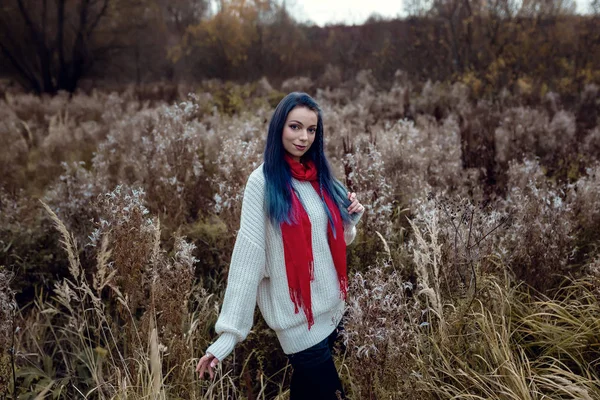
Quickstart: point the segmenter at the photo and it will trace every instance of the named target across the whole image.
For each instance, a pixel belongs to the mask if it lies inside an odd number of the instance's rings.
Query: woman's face
[[[308,151],[315,139],[317,127],[318,117],[317,112],[302,106],[297,106],[289,112],[283,129],[282,140],[284,148],[296,161],[300,161],[300,157]]]

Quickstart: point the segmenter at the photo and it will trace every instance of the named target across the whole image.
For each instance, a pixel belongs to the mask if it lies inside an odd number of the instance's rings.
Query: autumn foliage
[[[337,177],[356,193],[366,210],[348,254],[350,287],[344,334],[334,357],[350,399],[600,399],[600,157],[600,66],[597,15],[575,15],[551,2],[527,2],[517,10],[502,2],[438,2],[425,11],[414,1],[410,19],[388,20],[373,17],[362,26],[312,26],[296,22],[287,10],[267,1],[222,1],[217,9],[208,9],[205,2],[141,0],[125,4],[116,0],[84,2],[45,2],[47,14],[30,12],[31,26],[15,24],[27,2],[14,0],[15,7],[0,8],[0,18],[14,18],[0,29],[3,58],[19,50],[20,42],[3,43],[16,28],[33,56],[40,48],[51,52],[45,80],[42,63],[26,64],[29,80],[13,64],[0,86],[0,355],[0,398],[189,399],[287,399],[291,369],[274,335],[257,312],[252,333],[219,368],[215,381],[199,381],[193,368],[212,339],[239,221],[244,184],[249,174],[262,160],[268,122],[275,105],[291,90],[309,91],[323,109],[326,152]],[[55,32],[54,6],[65,3],[70,30],[81,17],[74,7],[86,3],[89,16],[105,12],[86,42],[86,55],[112,44],[111,57],[99,58],[69,88],[58,83],[60,58],[53,38],[30,47],[34,28]],[[19,80],[29,91],[10,83]]]

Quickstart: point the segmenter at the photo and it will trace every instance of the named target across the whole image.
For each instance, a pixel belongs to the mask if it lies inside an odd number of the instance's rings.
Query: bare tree
[[[446,30],[446,38],[451,54],[452,68],[454,72],[463,73],[468,66],[472,43],[472,32],[473,10],[471,6],[470,0],[434,0],[430,14],[444,23]]]
[[[412,17],[422,17],[427,14],[431,7],[431,0],[406,0],[404,3],[404,10],[407,16]]]
[[[39,93],[54,93],[59,90],[74,91],[79,81],[93,65],[95,52],[103,49],[93,48],[93,38],[99,31],[99,27],[107,15],[111,0],[4,0],[0,9],[0,50],[6,61],[7,72],[12,73],[23,86]]]
[[[575,14],[576,8],[576,2],[573,0],[524,0],[520,12],[520,16],[526,16],[542,18],[547,18],[556,17],[562,15],[571,15]]]
[[[208,0],[157,0],[156,3],[160,7],[165,22],[171,31],[176,32],[179,36],[183,36],[188,26],[199,23],[205,16],[209,15],[210,5]]]

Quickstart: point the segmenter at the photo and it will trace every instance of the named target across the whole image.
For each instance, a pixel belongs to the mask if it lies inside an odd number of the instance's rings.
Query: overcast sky
[[[322,26],[326,23],[339,22],[361,24],[374,12],[378,13],[385,17],[393,17],[403,13],[403,8],[402,1],[386,0],[297,0],[289,2],[291,11],[295,14],[296,20],[301,21],[311,20],[318,25]]]
[[[371,14],[375,12],[385,17],[395,17],[404,13],[402,0],[292,0],[285,1],[297,21],[305,21],[310,20],[317,24],[322,26],[328,23],[342,22],[348,24],[362,24]],[[577,13],[584,13],[588,11],[591,0],[577,0]]]

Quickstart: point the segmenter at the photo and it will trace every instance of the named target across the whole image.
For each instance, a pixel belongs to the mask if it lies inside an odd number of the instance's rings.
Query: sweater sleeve
[[[347,245],[351,244],[354,240],[356,236],[357,231],[356,230],[356,226],[359,221],[364,213],[365,209],[364,207],[361,212],[351,214],[351,221],[348,223],[344,223],[344,236],[346,244]]]
[[[227,357],[233,350],[236,344],[247,337],[253,324],[253,319],[257,298],[257,290],[259,283],[264,276],[266,259],[265,242],[264,183],[264,178],[257,174],[251,174],[244,190],[240,224],[231,258],[223,304],[217,321],[215,325],[215,330],[220,336],[205,352],[212,354],[220,361]]]

